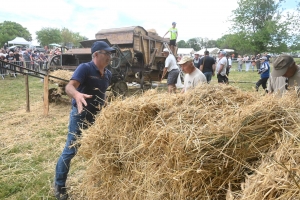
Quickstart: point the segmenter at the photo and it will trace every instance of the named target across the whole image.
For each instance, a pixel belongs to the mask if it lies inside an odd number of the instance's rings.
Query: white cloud
[[[237,0],[226,0],[228,1],[218,0],[202,1],[186,0],[182,1],[176,0],[163,0],[139,1],[133,0],[105,1],[83,0],[52,0],[49,2],[45,2],[38,0],[25,1],[15,0],[13,8],[19,12],[12,12],[11,7],[5,7],[0,14],[0,22],[5,21],[13,21],[19,23],[28,29],[34,37],[36,31],[44,27],[61,28],[65,27],[71,30],[87,37],[90,39],[94,39],[97,32],[102,29],[115,28],[129,26],[141,26],[147,29],[155,29],[159,35],[163,36],[170,27],[173,21],[177,22],[177,27],[179,32],[179,36],[178,40],[187,40],[194,37],[206,37],[210,39],[216,39],[230,31],[230,24],[227,20],[237,6]]]

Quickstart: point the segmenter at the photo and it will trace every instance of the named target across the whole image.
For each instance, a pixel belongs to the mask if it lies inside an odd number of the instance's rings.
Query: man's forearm
[[[203,72],[203,65],[200,65],[200,71]]]
[[[68,96],[75,99],[75,95],[78,93],[79,93],[75,87],[75,86],[69,83],[68,83],[65,88],[65,90]]]
[[[163,70],[162,79],[163,79],[167,72],[167,68],[164,68]]]
[[[222,72],[224,65],[220,65],[220,67],[218,71],[217,70],[217,74],[220,74]]]

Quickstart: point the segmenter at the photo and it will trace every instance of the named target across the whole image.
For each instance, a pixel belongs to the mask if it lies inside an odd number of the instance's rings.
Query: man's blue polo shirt
[[[93,96],[92,98],[85,99],[88,105],[83,107],[93,114],[95,114],[98,110],[99,112],[100,105],[104,104],[105,93],[107,88],[109,87],[112,75],[110,71],[109,70],[105,68],[105,72],[103,76],[101,78],[99,69],[96,66],[93,61],[86,63],[84,63],[80,64],[76,69],[71,79],[80,82],[80,84],[78,88],[77,89],[78,92],[90,95],[94,95]],[[72,105],[76,107],[77,107],[75,99],[72,99]]]

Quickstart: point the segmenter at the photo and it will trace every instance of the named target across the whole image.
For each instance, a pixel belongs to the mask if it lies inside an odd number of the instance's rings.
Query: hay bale
[[[300,160],[300,152],[299,139],[295,138],[293,133],[292,137],[288,137],[280,140],[277,146],[272,149],[274,150],[267,154],[260,165],[255,171],[254,175],[247,176],[246,180],[244,184],[242,184],[242,190],[240,196],[239,194],[237,199],[245,200],[248,199],[255,199],[259,200],[268,199],[300,199],[300,188],[299,184],[300,172],[299,164]],[[295,130],[294,133],[299,136],[299,130]]]
[[[73,71],[65,70],[57,70],[52,72],[51,71],[50,75],[53,76],[66,80],[70,80],[73,74]],[[60,86],[64,86],[69,82],[65,81],[64,81],[50,77],[49,79],[52,83],[56,83]]]
[[[260,160],[262,153],[266,153],[276,142],[275,133],[281,137],[284,133],[283,129],[295,129],[300,120],[295,118],[296,113],[299,109],[299,103],[296,95],[287,96],[280,99],[268,95],[258,98],[257,94],[243,92],[233,87],[224,85],[203,85],[186,94],[168,95],[151,90],[140,97],[131,97],[121,101],[114,101],[98,115],[94,125],[83,132],[79,154],[88,159],[86,171],[82,182],[76,189],[88,199],[225,199],[229,184],[233,193],[241,192],[241,183],[245,181],[246,173],[254,171]]]

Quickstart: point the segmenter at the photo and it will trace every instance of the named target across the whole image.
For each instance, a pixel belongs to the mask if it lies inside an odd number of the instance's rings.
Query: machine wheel
[[[114,70],[115,69],[119,68],[121,60],[120,57],[113,57],[111,60],[111,66]]]
[[[61,57],[60,55],[56,55],[52,57],[49,64],[49,69],[52,70],[56,70],[61,67],[61,63],[60,59],[61,61]]]
[[[126,82],[122,81],[119,81],[112,86],[112,91],[115,97],[116,96],[125,96],[128,90],[128,86],[127,86]]]

